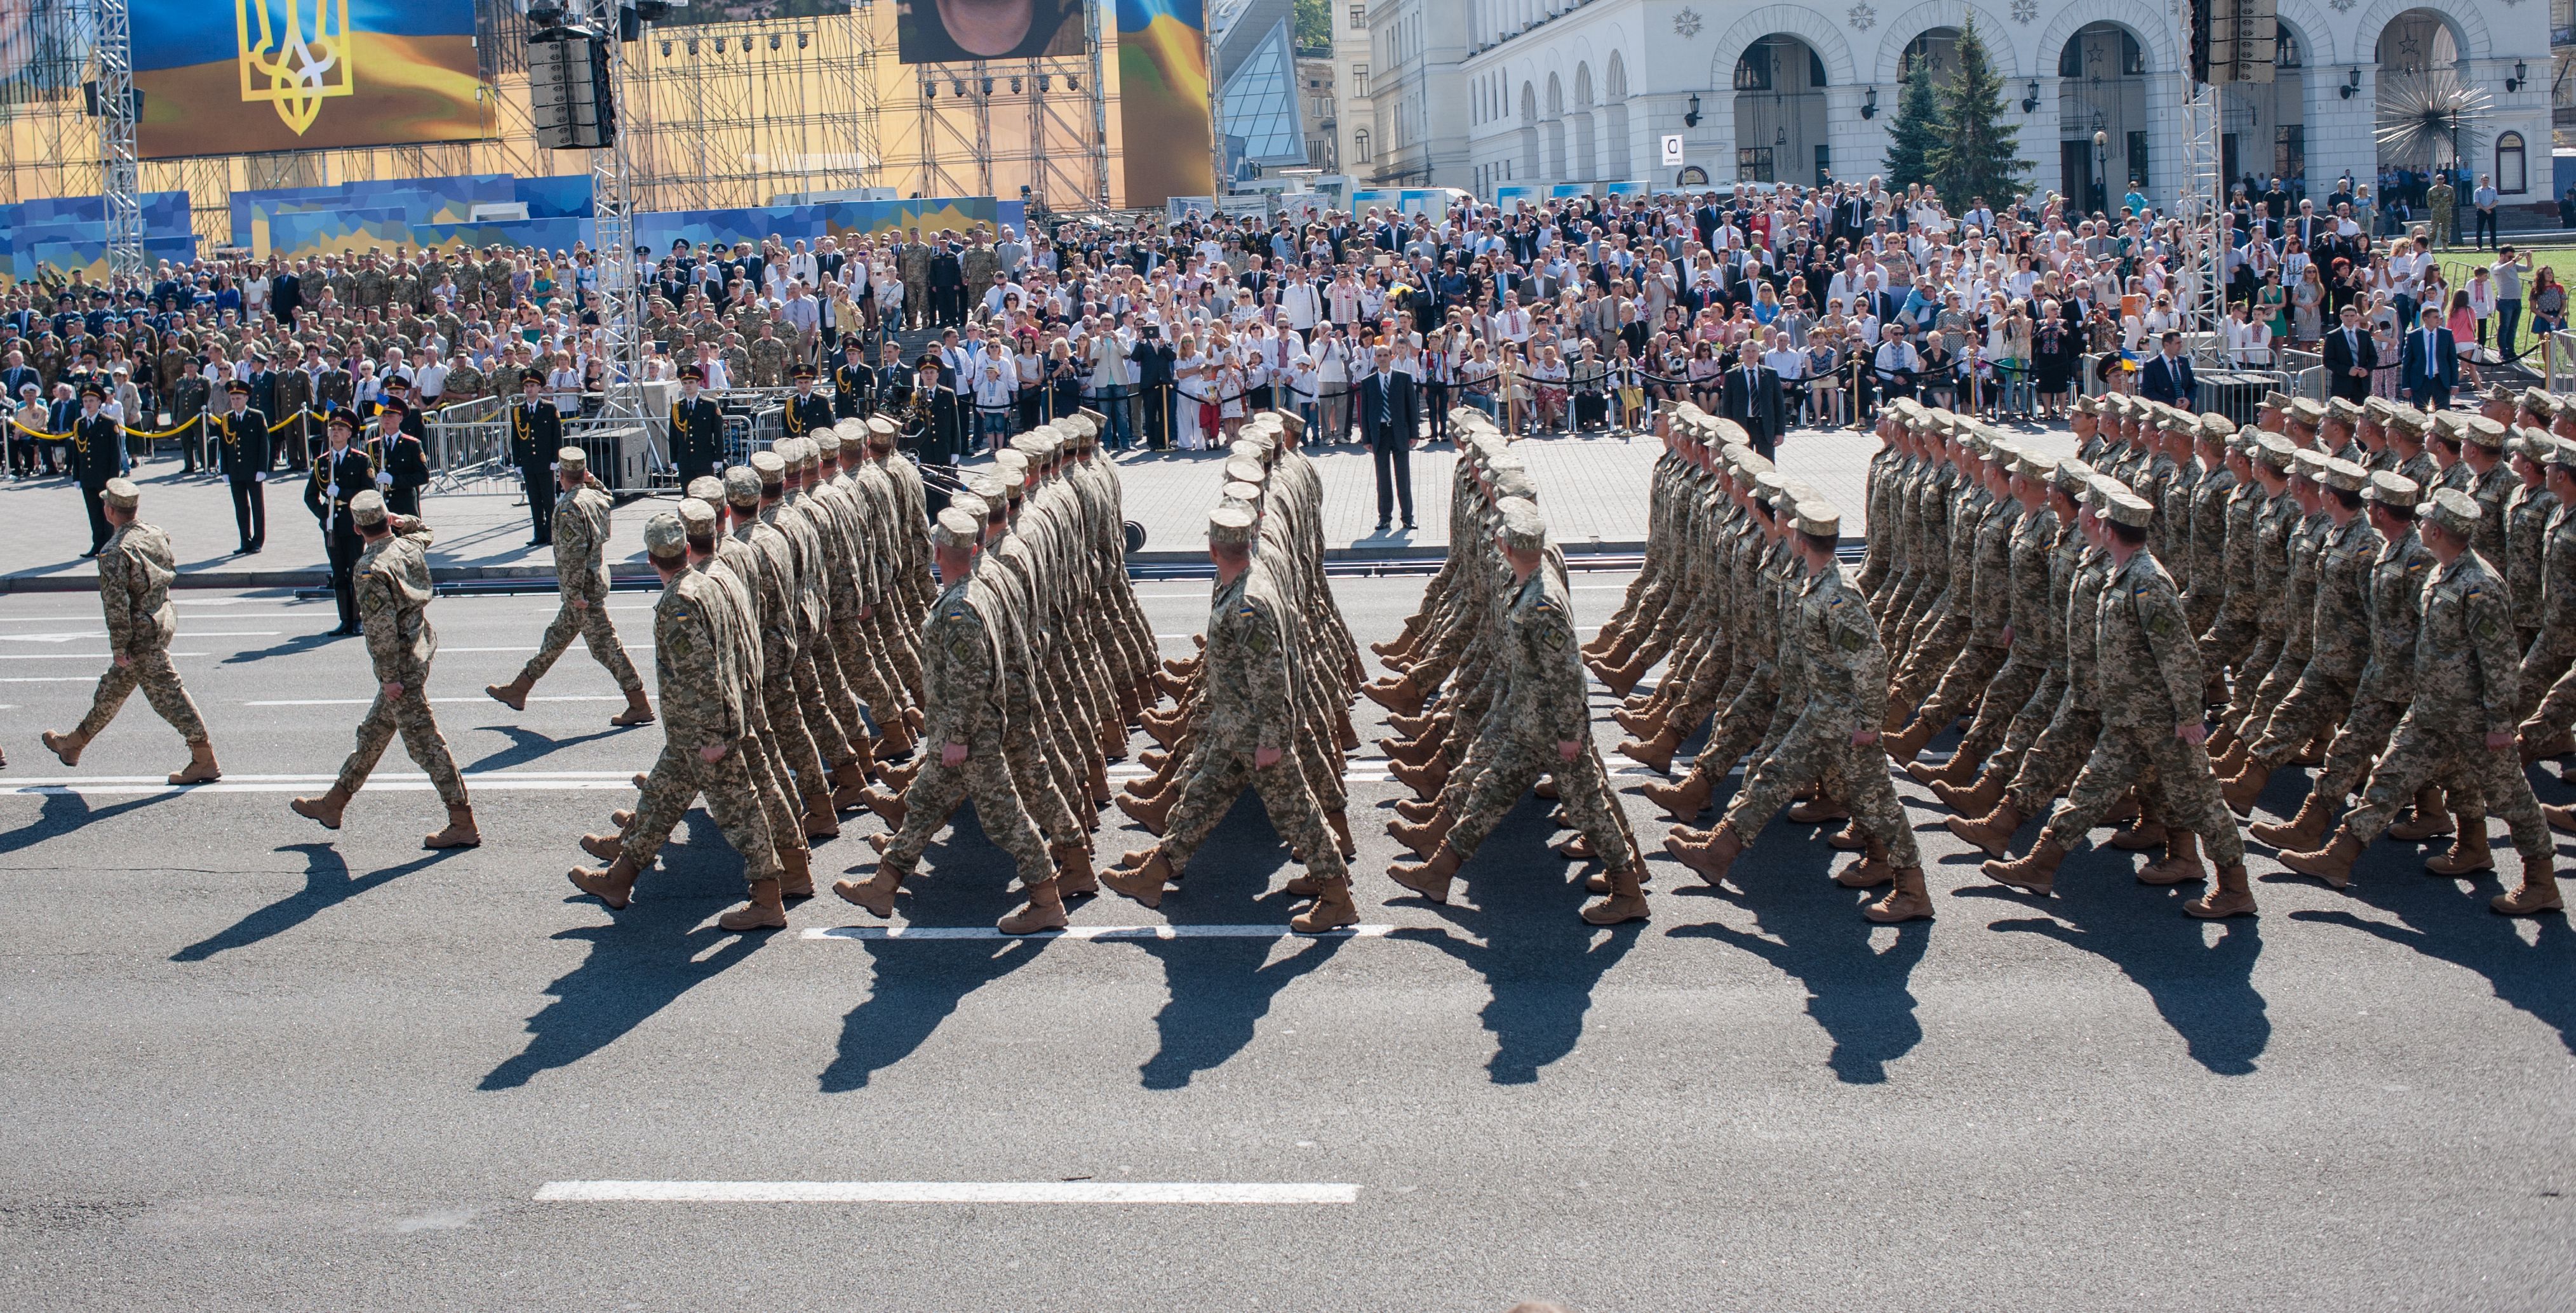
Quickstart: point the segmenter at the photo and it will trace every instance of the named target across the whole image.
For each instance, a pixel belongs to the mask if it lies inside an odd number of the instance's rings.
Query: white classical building
[[[2182,177],[2178,20],[2165,6],[2104,0],[1825,0],[1818,5],[1686,0],[1371,0],[1367,7],[1370,163],[1345,162],[1363,184],[1458,186],[1489,195],[1502,184],[1641,180],[1661,187],[1733,179],[1811,183],[1823,174],[1858,180],[1878,171],[1906,77],[1953,58],[1957,31],[1972,19],[2006,85],[2005,101],[2037,185],[2090,201],[2107,184],[2112,203],[2134,179],[2154,201],[2169,204]],[[2282,0],[2275,83],[2223,91],[2224,174],[2301,177],[2320,196],[2345,174],[2368,184],[2385,164],[2425,168],[2448,159],[2386,159],[2373,131],[2383,86],[2448,75],[2486,95],[2486,106],[2457,148],[2473,171],[2495,174],[2507,205],[2549,202],[2552,191],[2549,6],[2533,0]],[[1682,164],[1661,162],[1664,135],[1681,135]]]

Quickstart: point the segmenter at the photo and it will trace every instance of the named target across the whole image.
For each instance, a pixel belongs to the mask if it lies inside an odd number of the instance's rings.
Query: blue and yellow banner
[[[134,82],[142,97],[137,146],[144,159],[471,140],[495,135],[491,99],[480,82],[474,47],[474,0],[134,0],[132,7]]]
[[[1214,192],[1212,97],[1203,0],[1116,0],[1122,129],[1125,143],[1124,202],[1133,208],[1160,208],[1172,196],[1212,196]]]

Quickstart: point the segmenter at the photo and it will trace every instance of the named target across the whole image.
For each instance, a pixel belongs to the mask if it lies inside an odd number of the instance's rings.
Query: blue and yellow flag
[[[136,0],[132,6],[134,82],[142,97],[137,148],[150,158],[472,140],[495,135],[491,101],[477,77],[473,0]]]

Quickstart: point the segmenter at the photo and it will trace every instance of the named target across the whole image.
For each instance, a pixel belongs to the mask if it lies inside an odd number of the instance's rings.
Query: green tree
[[[1889,189],[1901,191],[1906,187],[1932,180],[1931,155],[1940,142],[1943,131],[1941,109],[1929,66],[1914,68],[1906,81],[1890,130],[1889,144],[1881,168]]]
[[[1296,47],[1301,51],[1329,48],[1332,44],[1330,0],[1294,0],[1293,40]]]
[[[1948,86],[1939,89],[1939,110],[1943,128],[1925,161],[1947,208],[1960,213],[1979,195],[1998,211],[2022,190],[2028,163],[2018,158],[2017,129],[2004,123],[2003,85],[1972,19],[1963,24],[1956,48],[1956,71]]]

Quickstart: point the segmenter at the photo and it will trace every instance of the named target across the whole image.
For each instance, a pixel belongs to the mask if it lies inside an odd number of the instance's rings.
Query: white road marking
[[[64,642],[80,639],[97,639],[109,636],[102,630],[24,634],[0,634],[0,641],[35,642]],[[186,635],[191,638],[257,636],[278,636],[282,631],[191,631]]]
[[[328,775],[227,775],[219,782],[172,786],[161,776],[66,777],[12,780],[0,786],[0,794],[35,796],[115,797],[180,793],[299,793],[330,785],[337,777]],[[507,772],[461,772],[471,788],[504,791],[633,791],[632,772]],[[433,789],[425,773],[385,772],[372,776],[366,786],[369,791],[418,792]]]
[[[1014,938],[1058,938],[1082,940],[1166,940],[1200,938],[1289,938],[1296,934],[1285,924],[1166,924],[1156,925],[1076,926],[1024,936],[1008,936],[990,926],[932,927],[903,925],[808,928],[801,935],[808,940],[884,941],[889,940],[984,940]],[[1326,933],[1333,935],[1364,938],[1387,937],[1398,928],[1390,924],[1355,924]]]
[[[276,700],[246,701],[239,705],[255,707],[319,706],[372,706],[373,697],[365,698]],[[544,695],[527,697],[527,702],[595,702],[622,703],[626,701],[623,695]],[[491,702],[495,705],[504,705],[486,696],[433,697],[428,700],[433,704],[445,704]]]
[[[533,1197],[544,1202],[848,1203],[936,1204],[1234,1205],[1305,1205],[1357,1203],[1358,1185],[1345,1183],[1276,1183],[1057,1181],[1035,1182],[704,1181],[600,1181],[547,1181]]]
[[[0,678],[0,684],[45,683],[95,683],[94,677],[86,676],[70,676],[66,677],[18,677]]]
[[[66,659],[104,662],[113,660],[113,654],[65,653],[0,653],[0,660],[21,660]],[[173,658],[200,658],[210,654],[199,652],[171,651],[166,654]]]
[[[449,646],[442,644],[437,651],[442,655],[453,653],[517,653],[538,651],[538,647],[534,645],[522,646],[473,646],[467,647]],[[652,651],[656,645],[630,643],[621,645],[626,651]]]

